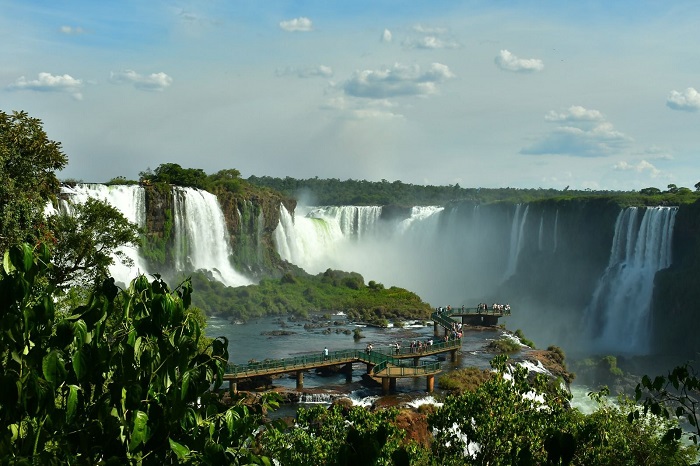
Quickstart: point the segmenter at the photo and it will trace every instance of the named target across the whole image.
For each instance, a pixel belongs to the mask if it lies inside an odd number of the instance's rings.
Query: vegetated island
[[[387,288],[382,284],[371,280],[366,284],[360,273],[329,270],[312,276],[300,270],[296,273],[287,272],[279,279],[262,279],[258,285],[229,287],[208,279],[205,274],[193,274],[192,283],[197,292],[193,296],[193,305],[201,308],[209,315],[245,322],[254,317],[288,314],[305,317],[314,312],[344,312],[348,319],[386,328],[390,322],[410,320],[428,320],[432,307],[413,292],[394,286]]]

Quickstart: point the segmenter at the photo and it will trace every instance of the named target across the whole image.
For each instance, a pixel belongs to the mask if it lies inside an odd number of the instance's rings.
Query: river
[[[206,332],[209,337],[225,336],[229,342],[229,361],[235,364],[246,364],[252,359],[260,361],[267,358],[273,359],[321,353],[326,346],[330,351],[349,349],[365,350],[367,343],[372,343],[375,348],[399,342],[404,346],[413,340],[429,340],[433,335],[433,323],[409,322],[402,327],[380,328],[353,323],[342,314],[333,314],[324,318],[318,315],[311,319],[301,319],[289,316],[261,317],[246,323],[232,323],[225,318],[209,317]],[[322,375],[310,370],[304,376],[304,390],[312,392],[302,399],[309,403],[329,402],[334,395],[341,394],[348,396],[357,404],[369,405],[381,395],[381,387],[367,387],[361,383],[365,368],[364,364],[356,363],[350,380],[343,373]],[[485,350],[489,342],[503,337],[507,333],[498,327],[491,330],[473,330],[465,328],[461,352],[457,353],[456,361],[450,361],[449,354],[422,358],[426,360],[440,360],[444,371],[468,367],[489,368],[493,353]],[[399,378],[397,382],[396,393],[392,396],[402,401],[415,401],[426,397],[426,382],[424,378]],[[292,373],[273,380],[273,386],[295,391],[296,379]],[[589,401],[585,395],[589,390],[585,387],[576,386],[572,391],[577,397],[576,404],[589,405]],[[356,341],[351,333],[359,327],[365,338]],[[281,330],[290,334],[272,336],[267,333]],[[511,358],[518,359],[523,354],[514,354]],[[314,328],[304,328],[309,323],[314,323]],[[436,395],[442,393],[435,384]]]

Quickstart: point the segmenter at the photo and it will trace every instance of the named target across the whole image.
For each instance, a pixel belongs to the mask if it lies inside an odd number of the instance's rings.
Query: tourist
[[[323,353],[324,359],[325,360],[327,360],[329,355],[329,351],[328,351],[327,347],[324,347]]]

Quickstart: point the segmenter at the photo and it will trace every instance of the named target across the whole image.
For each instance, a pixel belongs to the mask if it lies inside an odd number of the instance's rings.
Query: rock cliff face
[[[281,260],[274,247],[272,235],[279,222],[280,205],[284,205],[288,210],[293,212],[296,205],[296,200],[285,198],[276,193],[247,193],[237,194],[224,191],[215,193],[223,212],[230,238],[233,254],[232,260],[237,269],[254,279],[266,277],[279,277],[292,266]],[[142,252],[154,270],[175,270],[175,247],[173,235],[173,224],[175,204],[173,188],[166,184],[145,185],[146,200],[145,243]]]
[[[700,300],[700,201],[693,204],[681,206],[676,216],[673,240],[673,259],[671,267],[656,273],[653,300],[653,326],[655,330],[654,339],[655,348],[658,353],[696,355],[700,350],[700,341],[697,337],[699,328],[697,317]]]
[[[280,205],[284,205],[288,211],[293,212],[296,206],[296,200],[281,197],[280,195],[271,193],[266,195],[252,194],[245,196],[236,195],[229,192],[218,192],[217,197],[224,213],[234,253],[233,260],[237,268],[256,278],[262,278],[266,276],[280,277],[288,268],[288,264],[283,263],[275,249],[272,238],[280,219]]]

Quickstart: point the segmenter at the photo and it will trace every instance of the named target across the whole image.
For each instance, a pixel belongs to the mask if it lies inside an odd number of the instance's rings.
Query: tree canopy
[[[0,252],[11,246],[25,240],[32,240],[46,232],[42,224],[44,211],[48,199],[55,195],[60,185],[55,172],[65,167],[68,157],[62,152],[60,143],[50,140],[44,131],[40,120],[29,116],[26,112],[14,112],[10,114],[0,111]]]

